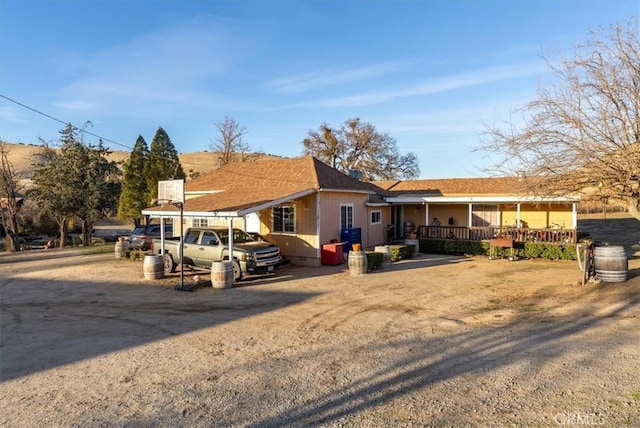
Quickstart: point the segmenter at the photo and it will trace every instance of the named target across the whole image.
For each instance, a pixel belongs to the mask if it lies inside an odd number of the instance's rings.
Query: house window
[[[273,208],[273,233],[295,233],[295,210],[293,206],[281,206]]]
[[[486,227],[498,224],[498,207],[495,205],[473,205],[472,210],[472,226],[477,227]]]
[[[382,223],[381,216],[381,211],[379,210],[375,210],[370,212],[370,224],[373,225],[380,224]]]
[[[353,204],[340,204],[340,222],[341,230],[347,229],[353,227],[354,207]]]
[[[207,227],[209,226],[209,222],[208,218],[193,218],[192,221],[192,227]]]

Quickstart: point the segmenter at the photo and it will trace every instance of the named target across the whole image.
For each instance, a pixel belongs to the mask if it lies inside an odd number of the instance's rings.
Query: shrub
[[[413,251],[415,247],[414,245],[393,245],[390,249],[390,257],[392,262],[398,261],[404,259],[410,259],[413,255]]]
[[[447,240],[437,239],[421,239],[419,243],[420,252],[432,254],[473,255],[489,255],[490,251],[490,241]],[[526,242],[524,243],[516,243],[514,250],[515,255],[520,258],[542,258],[552,260],[576,260],[576,244],[558,245],[535,242]],[[495,255],[502,257],[507,257],[511,255],[511,249],[499,247],[494,250]]]

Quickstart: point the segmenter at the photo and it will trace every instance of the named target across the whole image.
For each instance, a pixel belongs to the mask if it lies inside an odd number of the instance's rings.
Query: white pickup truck
[[[233,258],[232,258],[234,281],[238,281],[246,274],[263,274],[273,272],[281,259],[279,247],[271,243],[261,240],[257,240],[242,230],[235,228],[233,232]],[[213,262],[229,260],[229,229],[221,227],[211,228],[190,228],[186,230],[183,241],[182,262],[187,265],[210,269]],[[165,238],[163,255],[161,239],[153,239],[151,248],[154,254],[163,256],[164,268],[165,273],[175,272],[176,268],[180,263],[179,236],[170,238]]]

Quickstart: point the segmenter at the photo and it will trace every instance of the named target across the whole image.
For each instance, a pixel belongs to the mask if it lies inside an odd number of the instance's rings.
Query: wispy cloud
[[[399,61],[397,62],[386,62],[374,64],[348,69],[332,69],[316,72],[299,74],[275,80],[268,82],[267,86],[277,92],[288,94],[299,93],[325,88],[342,84],[374,79],[405,71],[411,64],[406,61]]]
[[[20,123],[27,123],[28,120],[22,110],[20,110],[12,105],[3,106],[5,105],[0,105],[0,117],[2,117],[2,121]],[[0,100],[4,103],[6,101]]]
[[[531,77],[548,71],[543,61],[489,67],[430,79],[408,86],[381,91],[374,91],[346,96],[321,99],[286,106],[282,109],[297,108],[326,108],[359,107],[385,103],[404,98],[430,95],[499,82],[512,79]]]

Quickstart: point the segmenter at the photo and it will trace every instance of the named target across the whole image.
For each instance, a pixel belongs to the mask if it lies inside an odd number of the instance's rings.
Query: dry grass
[[[24,178],[30,178],[35,160],[38,153],[41,149],[41,146],[37,145],[17,144],[4,142],[5,145],[9,152],[9,158],[13,164],[15,170],[21,172]],[[189,177],[194,173],[202,174],[217,168],[218,164],[218,159],[216,153],[203,151],[204,152],[182,153],[178,155],[185,174]],[[121,162],[128,158],[130,153],[126,151],[114,150],[108,155],[108,159],[117,162]],[[264,157],[273,157],[268,155],[255,155],[261,158]]]

